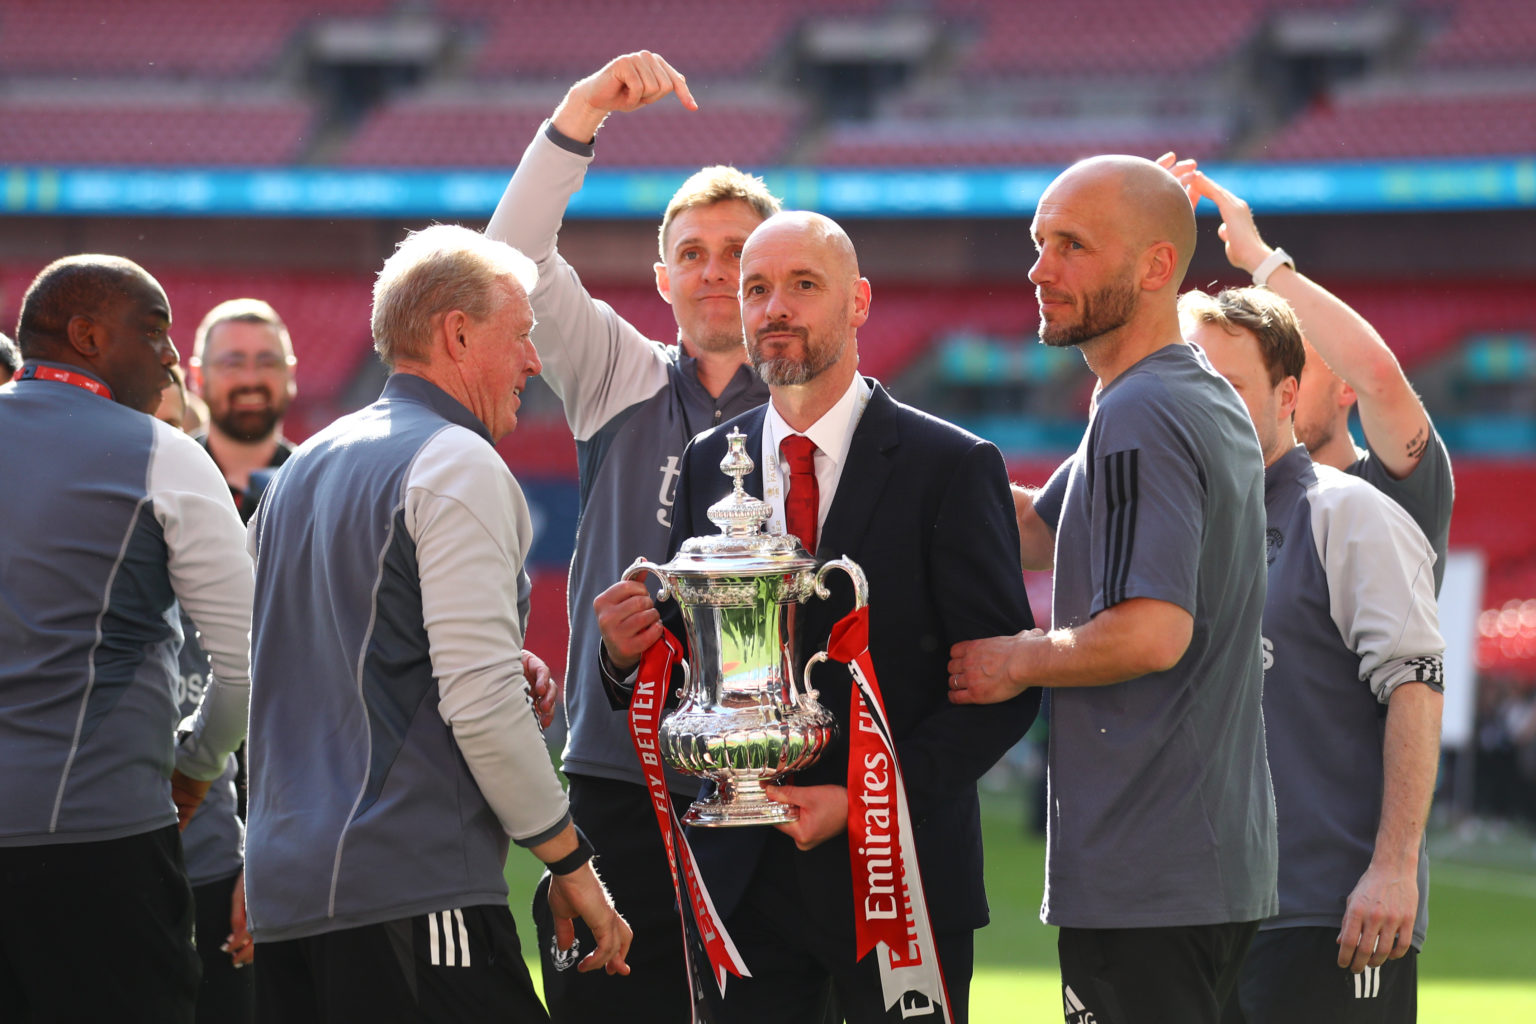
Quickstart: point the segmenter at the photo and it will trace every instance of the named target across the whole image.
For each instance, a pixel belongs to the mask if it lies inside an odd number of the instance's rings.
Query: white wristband
[[[1283,264],[1289,265],[1294,271],[1295,267],[1294,259],[1282,248],[1277,247],[1253,270],[1252,279],[1255,286],[1264,287],[1272,273]]]

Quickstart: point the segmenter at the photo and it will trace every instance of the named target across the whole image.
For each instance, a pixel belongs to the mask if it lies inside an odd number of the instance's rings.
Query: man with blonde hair
[[[251,748],[252,786],[247,889],[251,930],[262,948],[256,988],[259,1021],[546,1020],[520,952],[502,875],[508,838],[536,854],[553,872],[548,898],[563,949],[570,947],[573,918],[584,919],[597,940],[577,969],[623,971],[631,934],[593,871],[591,846],[577,829],[540,735],[521,657],[526,613],[524,564],[533,534],[523,493],[492,445],[515,429],[523,390],[540,368],[528,298],[537,273],[521,253],[467,229],[442,225],[411,234],[386,262],[375,284],[372,323],[376,349],[391,373],[378,402],[331,425],[301,446],[276,479],[249,528],[257,572]]]
[[[654,266],[657,291],[671,305],[678,327],[675,345],[648,339],[605,303],[592,297],[556,247],[562,219],[594,156],[597,131],[609,113],[632,111],[674,93],[688,109],[696,107],[683,76],[659,56],[645,51],[621,56],[575,85],[529,145],[486,232],[528,253],[539,267],[539,283],[530,296],[539,324],[536,333],[546,381],[562,402],[578,451],[581,517],[569,579],[570,643],[564,688],[568,737],[562,758],[573,805],[601,855],[607,881],[640,938],[631,976],[574,975],[551,955],[548,926],[535,903],[546,997],[554,1019],[573,1023],[616,1018],[665,1024],[688,1019],[689,994],[678,915],[665,880],[669,869],[624,715],[611,709],[602,691],[598,666],[599,636],[591,613],[592,601],[638,556],[660,559],[666,551],[682,451],[691,436],[768,400],[768,391],[747,366],[737,295],[740,252],[751,230],[780,207],[759,179],[724,165],[702,169],[685,181],[667,205],[659,231],[660,258]],[[671,772],[667,782],[680,808],[697,793],[697,781]]]
[[[1232,383],[1250,412],[1265,460],[1267,589],[1264,619],[1264,719],[1279,825],[1279,912],[1262,924],[1222,1017],[1225,1024],[1279,1024],[1292,1021],[1411,1022],[1416,1016],[1417,958],[1427,927],[1428,863],[1424,832],[1438,765],[1444,643],[1438,631],[1431,545],[1404,509],[1361,478],[1318,462],[1297,438],[1294,422],[1307,354],[1296,314],[1286,300],[1264,288],[1244,287],[1211,296],[1195,290],[1180,297],[1184,338],[1206,353],[1214,367]]]
[[[1202,196],[1215,203],[1223,219],[1219,231],[1229,262],[1280,298],[1295,312],[1306,354],[1295,415],[1295,432],[1315,461],[1366,480],[1402,506],[1425,533],[1437,555],[1434,570],[1437,591],[1444,574],[1454,490],[1450,454],[1388,344],[1367,320],[1331,292],[1296,269],[1295,261],[1283,248],[1269,246],[1261,237],[1248,204],[1185,160],[1172,168],[1194,203]],[[1351,409],[1357,409],[1366,448],[1356,446],[1349,427]]]

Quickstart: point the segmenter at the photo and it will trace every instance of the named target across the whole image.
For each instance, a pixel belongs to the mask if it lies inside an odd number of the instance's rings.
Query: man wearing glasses
[[[295,448],[282,437],[281,422],[296,392],[291,338],[283,321],[269,303],[248,297],[221,302],[204,317],[196,332],[188,384],[208,405],[208,430],[197,437],[223,474],[242,522],[249,522],[268,480]],[[193,882],[198,924],[198,951],[203,963],[203,981],[199,996],[200,1012],[231,1023],[251,1020],[254,987],[250,972],[236,973],[254,956],[245,916],[242,839],[246,812],[243,744],[211,791],[202,812],[190,822],[183,835],[188,874]],[[190,641],[182,652],[182,684],[199,674],[200,648]]]
[[[208,432],[199,439],[225,476],[243,520],[249,521],[270,472],[285,461],[294,447],[282,438],[282,419],[296,393],[295,362],[288,330],[274,309],[263,300],[244,298],[219,303],[205,316],[196,333],[189,384],[209,405]]]

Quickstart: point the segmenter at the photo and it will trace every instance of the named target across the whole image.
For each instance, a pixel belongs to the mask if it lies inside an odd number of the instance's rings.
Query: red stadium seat
[[[1428,155],[1464,156],[1529,154],[1536,146],[1536,93],[1526,92],[1474,95],[1374,94],[1341,96],[1320,104],[1277,132],[1253,157],[1278,161],[1413,157]]]
[[[339,164],[378,166],[515,166],[540,123],[554,107],[554,101],[522,104],[429,100],[405,100],[383,107],[368,118],[338,157]],[[615,119],[602,130],[602,163],[603,167],[654,166],[695,168],[701,165],[724,162],[746,167],[760,167],[784,160],[798,121],[797,108],[787,102],[766,101],[761,103],[714,105],[692,112],[675,105],[658,105]]]
[[[791,31],[806,15],[878,10],[886,0],[782,0],[745,9],[729,4],[671,4],[625,0],[587,0],[579,4],[542,0],[512,4],[483,5],[454,0],[452,6],[461,11],[478,7],[492,16],[474,62],[475,73],[482,77],[546,78],[566,83],[573,73],[578,76],[597,69],[615,55],[643,48],[657,51],[690,77],[748,78],[758,72]]]
[[[0,8],[0,67],[12,74],[176,76],[237,77],[259,73],[274,64],[293,30],[314,6],[285,0],[250,3],[212,3],[183,0],[134,0],[133,4],[107,0],[49,0],[9,3]]]
[[[91,102],[9,102],[0,109],[0,163],[101,164],[180,166],[221,165],[286,165],[297,161],[312,129],[315,113],[301,101],[123,102],[105,97]]]
[[[1205,160],[1218,154],[1222,141],[1216,130],[1186,134],[1152,121],[1137,129],[1114,129],[1094,126],[1066,127],[1059,123],[1037,124],[1026,121],[1006,128],[910,122],[898,125],[842,126],[833,129],[813,157],[815,163],[831,166],[896,166],[1041,165],[1064,166],[1082,158],[1103,153],[1129,153],[1153,158],[1170,149],[1189,157]]]
[[[1422,13],[1432,18],[1438,14],[1443,21],[1438,30],[1433,32],[1416,62],[1419,67],[1440,69],[1457,68],[1495,68],[1528,69],[1536,63],[1536,5],[1515,0],[1420,0],[1419,7]]]

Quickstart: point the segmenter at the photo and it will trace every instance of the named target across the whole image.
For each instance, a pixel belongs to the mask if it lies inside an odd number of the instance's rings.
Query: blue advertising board
[[[11,166],[0,168],[0,214],[22,215],[245,217],[484,220],[502,194],[510,170],[359,170],[309,168],[241,169]],[[1205,169],[1264,213],[1310,214],[1536,208],[1536,155],[1501,158],[1344,163],[1210,165]],[[791,208],[815,209],[839,218],[1030,217],[1041,192],[1061,168],[1018,167],[950,169],[855,169],[769,168],[760,172]],[[593,169],[569,207],[574,218],[656,218],[688,171]],[[1207,202],[1201,212],[1215,213]]]

